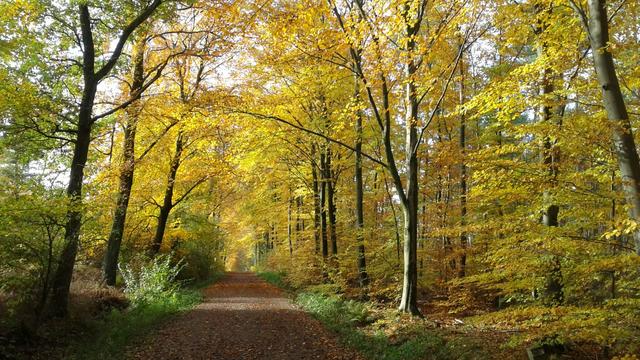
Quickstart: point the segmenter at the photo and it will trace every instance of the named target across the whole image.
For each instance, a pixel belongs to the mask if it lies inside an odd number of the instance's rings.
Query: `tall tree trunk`
[[[466,254],[468,242],[468,236],[465,228],[467,220],[467,176],[466,153],[466,117],[463,111],[460,116],[459,141],[459,145],[461,154],[460,173],[460,220],[461,232],[460,239],[461,253],[459,261],[458,273],[458,277],[463,278],[466,274]],[[461,55],[460,63],[459,104],[462,106],[465,102],[465,70],[462,56]],[[460,46],[464,46],[462,43]]]
[[[327,184],[328,180],[326,177],[326,154],[323,150],[320,153],[320,172],[321,176],[320,181],[320,206],[321,210],[320,215],[320,221],[322,256],[326,267],[326,261],[328,257],[329,253],[328,247],[327,224]]]
[[[287,235],[289,250],[290,257],[292,258],[293,254],[292,231],[292,215],[293,197],[290,195],[288,203],[287,216]]]
[[[275,244],[277,240],[277,230],[276,223],[274,222],[271,223],[270,240],[270,250],[274,250],[275,248]]]
[[[421,205],[422,223],[420,228],[420,232],[418,240],[418,245],[421,251],[419,258],[418,267],[418,273],[419,277],[422,277],[424,273],[425,255],[425,246],[427,234],[427,199],[426,192],[423,192],[422,195],[422,207]],[[426,160],[425,163],[426,166]]]
[[[406,1],[401,5],[405,29],[404,36],[407,59],[405,65],[406,99],[405,103],[407,110],[405,118],[406,138],[405,146],[406,156],[407,189],[405,190],[395,158],[394,148],[391,140],[392,128],[392,122],[390,102],[390,93],[385,73],[381,71],[376,72],[380,83],[380,95],[383,105],[379,108],[369,84],[368,79],[364,76],[361,56],[359,50],[353,46],[349,49],[357,73],[363,83],[367,88],[367,96],[383,136],[384,153],[387,162],[385,166],[391,176],[402,205],[405,217],[404,226],[404,274],[402,296],[399,311],[420,315],[417,305],[417,243],[418,173],[417,158],[418,138],[417,131],[419,98],[416,92],[416,87],[414,78],[417,68],[417,64],[414,58],[416,45],[415,38],[419,32],[425,9],[426,2],[422,2],[416,14],[410,1]],[[335,4],[329,2],[338,21],[343,31],[347,31],[339,11]],[[362,1],[356,1],[355,4],[362,20],[366,21],[365,10]],[[377,46],[379,39],[374,32],[372,40]]]
[[[176,141],[175,148],[175,152],[173,157],[171,163],[167,179],[167,184],[162,204],[160,207],[160,212],[158,217],[158,221],[151,249],[151,254],[154,255],[158,254],[161,248],[166,227],[170,213],[174,205],[173,200],[173,196],[177,172],[181,164],[183,148],[183,133],[179,131]]]
[[[67,312],[69,291],[78,248],[82,216],[82,189],[84,174],[84,168],[87,161],[91,135],[93,109],[98,80],[94,73],[95,56],[93,39],[91,28],[89,11],[86,5],[79,5],[83,46],[83,77],[84,81],[83,94],[79,110],[77,131],[70,170],[69,182],[66,191],[66,195],[70,200],[69,209],[66,214],[65,235],[65,244],[60,256],[59,263],[52,282],[52,315],[57,316],[65,316]]]
[[[301,195],[300,195],[295,198],[296,204],[296,233],[295,238],[296,236],[296,244],[300,244],[299,243],[304,235],[302,234],[303,235],[300,234],[304,232],[304,226],[301,217],[301,211],[303,203],[302,204],[303,199]]]
[[[393,199],[393,195],[391,193],[390,187],[386,178],[386,176],[384,179],[387,196],[392,212],[394,223],[395,236],[396,244],[396,256],[399,263],[402,251],[401,247],[400,228],[398,217]],[[384,200],[382,203],[382,208],[384,208]]]
[[[543,140],[543,162],[546,168],[550,180],[546,186],[543,195],[544,208],[542,222],[544,226],[554,228],[559,226],[558,216],[559,214],[559,206],[552,201],[552,192],[556,185],[558,173],[557,162],[558,153],[553,140],[548,134]],[[554,305],[561,304],[563,300],[563,290],[562,273],[560,259],[557,255],[552,255],[547,263],[546,275],[544,293],[544,301],[549,304]],[[539,92],[542,102],[539,109],[539,115],[540,121],[547,123],[554,121],[552,107],[549,103],[549,98],[555,90],[552,77],[553,75],[551,67],[546,67],[541,71],[540,82],[540,90]],[[540,19],[536,28],[536,34],[542,38],[537,48],[537,54],[538,58],[543,58],[547,56],[548,48],[546,42],[543,38],[546,30],[546,21],[545,17],[551,14],[551,7],[543,8],[539,5],[536,9],[536,14]]]
[[[254,249],[254,267],[257,267],[259,263],[260,259],[259,246],[259,240],[255,242]]]
[[[316,148],[315,144],[312,144],[311,155],[313,160],[311,162],[313,185],[314,214],[314,231],[315,253],[317,256],[320,252],[321,222],[321,215],[322,209],[321,202],[320,185],[318,173],[318,168],[316,158]]]
[[[335,260],[338,252],[337,245],[337,233],[336,210],[337,212],[335,201],[335,185],[334,172],[332,168],[331,161],[332,154],[329,145],[327,144],[325,160],[325,175],[327,190],[327,203],[329,231],[329,237],[331,248],[331,256],[333,260]]]
[[[542,222],[544,226],[554,228],[559,226],[558,215],[559,217],[559,205],[552,203],[551,189],[555,187],[556,179],[558,175],[557,162],[557,150],[549,136],[545,136],[544,145],[543,161],[546,167],[551,182],[545,190],[543,196],[545,207]],[[562,275],[559,256],[552,255],[546,277],[545,288],[545,297],[550,304],[560,304],[563,300],[563,288]],[[541,95],[543,98],[553,93],[554,87],[550,79],[551,72],[549,69],[545,69],[542,76]],[[540,110],[541,121],[548,122],[553,121],[552,111],[551,107],[544,98]],[[539,56],[544,56],[545,50],[544,47],[539,50]]]
[[[51,312],[53,316],[66,316],[68,309],[68,297],[79,243],[79,239],[82,217],[82,186],[91,137],[91,130],[93,122],[93,109],[98,83],[111,72],[122,52],[124,45],[132,33],[151,16],[160,4],[162,0],[154,0],[137,15],[134,20],[125,27],[119,37],[115,49],[108,60],[96,73],[95,68],[95,52],[92,28],[92,22],[87,3],[78,3],[80,30],[80,39],[82,43],[82,51],[83,93],[79,108],[77,130],[70,170],[69,183],[66,190],[66,194],[70,201],[69,208],[66,215],[65,232],[65,242],[52,283],[52,291]]]
[[[619,83],[612,54],[608,49],[609,37],[609,29],[608,18],[605,0],[588,0],[589,17],[587,25],[596,74],[602,91],[603,101],[608,117],[612,124],[613,136],[613,143],[618,159],[619,166],[623,182],[623,189],[626,199],[630,206],[630,215],[635,221],[640,221],[640,159],[637,152],[629,117]],[[640,255],[640,228],[634,234],[636,253]]]
[[[138,104],[133,104],[126,110],[126,123],[124,131],[123,158],[120,168],[119,189],[112,226],[103,263],[103,278],[106,284],[111,286],[115,285],[119,254],[125,226],[128,206],[132,187],[134,179],[135,161],[135,141],[138,118],[140,110]],[[144,81],[144,62],[145,40],[141,39],[137,43],[133,60],[133,80],[129,93],[131,98],[135,94],[141,91]]]
[[[82,214],[82,185],[84,174],[83,170],[87,160],[91,133],[90,115],[95,91],[91,94],[87,94],[81,105],[80,118],[70,171],[70,178],[66,193],[71,200],[66,216],[65,233],[65,243],[52,284],[52,315],[57,316],[63,316],[67,315],[68,298],[70,286],[78,248]],[[95,88],[95,84],[86,84],[85,91],[87,85]]]
[[[363,183],[362,160],[362,115],[359,110],[356,117],[355,131],[356,129],[355,160],[355,182],[356,204],[356,239],[358,255],[357,260],[360,287],[365,287],[369,285],[369,280],[366,268],[366,259],[364,239],[364,192]],[[356,77],[355,86],[355,98],[358,99],[359,95],[358,79]]]
[[[419,103],[414,77],[416,70],[416,65],[413,59],[413,51],[416,45],[413,36],[417,31],[416,25],[407,23],[408,47],[409,59],[405,66],[405,78],[407,82],[405,86],[405,91],[407,110],[405,117],[406,137],[406,160],[407,184],[406,197],[402,203],[404,218],[404,259],[402,295],[399,310],[416,315],[420,314],[417,304],[417,238],[418,216],[418,164],[417,153],[418,139],[417,130]],[[405,11],[409,11],[408,7]]]

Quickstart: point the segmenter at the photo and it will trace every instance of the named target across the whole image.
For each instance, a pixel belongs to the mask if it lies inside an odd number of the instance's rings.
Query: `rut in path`
[[[340,346],[334,336],[318,322],[292,304],[279,289],[268,284],[251,273],[227,273],[223,279],[204,290],[205,301],[192,310],[169,321],[128,354],[128,359],[175,359],[284,360],[321,359],[344,360],[361,360],[359,355]]]

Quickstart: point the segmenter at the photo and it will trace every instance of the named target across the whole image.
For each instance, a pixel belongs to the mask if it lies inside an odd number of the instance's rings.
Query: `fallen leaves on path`
[[[340,346],[334,336],[318,322],[292,304],[279,289],[266,283],[251,273],[228,273],[222,280],[204,290],[205,301],[192,310],[174,319],[149,336],[146,341],[128,353],[128,359],[177,359],[282,360],[320,359],[341,360],[361,360],[359,355]]]

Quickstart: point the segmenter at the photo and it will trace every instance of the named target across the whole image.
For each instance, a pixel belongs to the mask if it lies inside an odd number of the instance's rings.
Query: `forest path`
[[[291,303],[279,289],[265,282],[252,273],[227,273],[221,280],[202,291],[206,299],[192,310],[169,321],[147,337],[144,342],[130,351],[127,358],[132,359],[222,359],[237,360],[324,359],[341,360],[362,359],[359,355],[340,346],[335,337],[317,321]]]

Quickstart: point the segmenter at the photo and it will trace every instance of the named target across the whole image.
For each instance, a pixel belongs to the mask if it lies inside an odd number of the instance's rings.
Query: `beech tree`
[[[82,94],[77,113],[77,120],[75,124],[73,144],[73,157],[70,165],[69,182],[66,192],[70,202],[65,228],[65,245],[60,256],[60,260],[53,280],[52,291],[52,313],[59,316],[66,316],[69,292],[78,247],[82,217],[82,191],[84,175],[84,170],[87,160],[91,138],[91,129],[95,122],[117,110],[115,108],[99,114],[94,114],[94,106],[99,83],[108,76],[115,66],[123,52],[124,48],[133,32],[151,16],[162,3],[158,0],[146,4],[122,29],[116,40],[116,46],[103,64],[95,64],[98,57],[96,53],[96,37],[88,4],[78,4],[76,13],[79,19],[78,45],[82,54],[81,61],[76,64],[82,69]],[[152,77],[135,92],[132,98],[122,103],[118,108],[124,108],[141,95],[142,90],[148,87],[155,78]],[[63,19],[62,26],[68,26]]]

